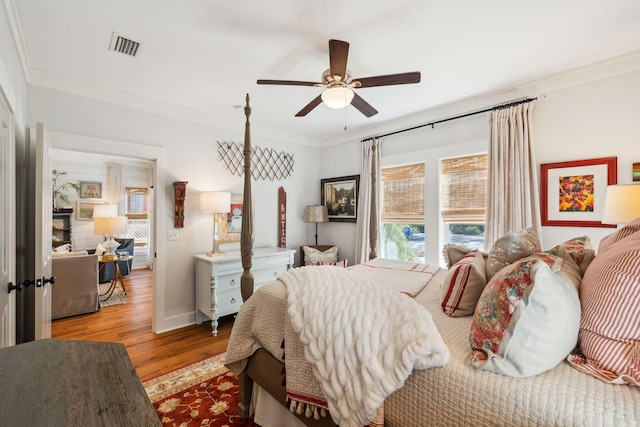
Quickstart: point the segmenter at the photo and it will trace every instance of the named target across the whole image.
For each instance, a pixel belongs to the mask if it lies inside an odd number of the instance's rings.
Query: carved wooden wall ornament
[[[186,181],[177,181],[173,183],[175,192],[175,228],[184,228],[184,206],[186,195],[186,185],[189,183]]]

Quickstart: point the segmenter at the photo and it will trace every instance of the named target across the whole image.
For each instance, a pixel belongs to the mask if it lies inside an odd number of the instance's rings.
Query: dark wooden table
[[[45,339],[0,349],[0,424],[5,427],[18,426],[160,426],[161,424],[123,345],[118,343],[107,343],[50,339]]]

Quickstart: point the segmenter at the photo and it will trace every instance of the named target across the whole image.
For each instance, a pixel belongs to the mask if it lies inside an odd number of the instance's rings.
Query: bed
[[[384,281],[394,282],[387,278],[418,268],[416,274],[423,275],[423,285],[412,288],[412,300],[429,312],[438,332],[448,349],[447,360],[439,366],[412,371],[402,386],[388,396],[382,405],[383,421],[374,417],[370,425],[401,426],[603,426],[640,426],[640,388],[629,385],[610,384],[576,369],[565,360],[546,372],[525,378],[506,376],[474,368],[470,362],[469,333],[474,317],[449,317],[442,309],[441,285],[450,271],[433,266],[396,264],[388,268]],[[299,369],[308,372],[311,368],[300,361],[300,344],[287,337],[287,287],[279,280],[261,287],[253,296],[250,278],[243,286],[243,296],[247,296],[235,322],[227,351],[226,366],[238,376],[241,391],[239,410],[242,417],[249,417],[257,396],[266,394],[283,406],[293,410],[270,425],[336,426],[331,417],[292,406],[288,396],[289,379]],[[386,260],[377,260],[348,268],[349,274],[359,274],[370,266],[386,265]],[[335,269],[339,267],[304,267],[293,270],[316,269]],[[640,231],[637,241],[631,243],[634,248],[640,248]],[[245,201],[250,199],[250,191],[245,184]],[[243,244],[250,255],[250,239]],[[250,270],[250,257],[242,262]],[[304,424],[291,420],[291,413]],[[633,283],[639,283],[637,271]],[[301,365],[291,365],[290,358]],[[390,283],[395,292],[402,291]]]

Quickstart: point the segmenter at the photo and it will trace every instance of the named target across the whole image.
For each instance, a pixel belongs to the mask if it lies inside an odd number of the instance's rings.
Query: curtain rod
[[[371,137],[361,140],[362,143],[372,138],[381,138],[405,132],[429,126],[434,127],[434,125],[450,121],[475,115],[491,111],[499,110],[515,106],[537,100],[537,97],[533,98],[528,98],[512,101],[476,111],[443,119],[438,120],[404,129],[399,130],[385,134]]]

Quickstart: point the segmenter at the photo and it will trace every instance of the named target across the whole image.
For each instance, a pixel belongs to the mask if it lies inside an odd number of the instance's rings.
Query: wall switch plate
[[[172,241],[179,240],[179,234],[178,230],[169,230],[167,233],[167,240]]]

